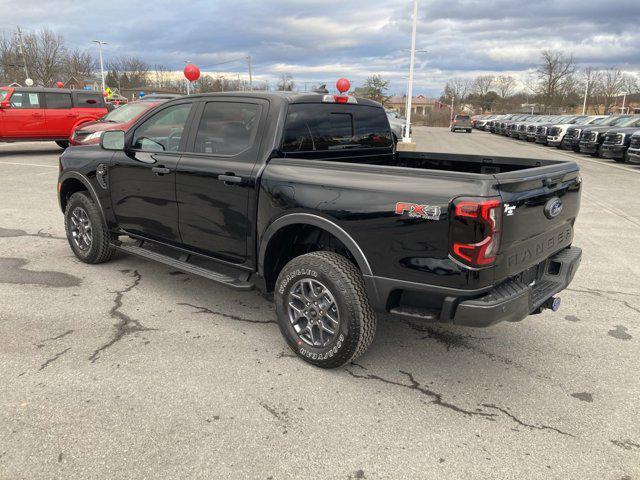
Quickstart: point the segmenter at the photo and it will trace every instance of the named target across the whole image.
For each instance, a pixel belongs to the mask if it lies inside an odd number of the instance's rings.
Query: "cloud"
[[[348,76],[356,85],[371,73],[379,73],[392,81],[392,91],[401,92],[405,88],[408,66],[412,5],[411,0],[356,0],[349,2],[330,0],[237,0],[233,1],[207,0],[184,2],[142,0],[137,2],[114,0],[107,3],[94,1],[48,0],[46,8],[32,3],[21,4],[20,8],[10,8],[9,0],[0,0],[4,5],[0,28],[9,30],[19,23],[24,30],[50,28],[63,34],[72,47],[90,48],[90,40],[99,38],[109,42],[104,54],[109,58],[120,55],[138,55],[150,63],[179,69],[187,59],[199,64],[204,71],[247,72],[242,58],[251,54],[256,78],[273,81],[281,72],[291,73],[297,82],[332,82],[340,76]],[[542,49],[554,48],[573,55],[580,64],[604,67],[615,65],[630,71],[640,69],[640,8],[637,0],[586,1],[582,0],[540,0],[529,2],[506,0],[420,0],[418,48],[428,51],[417,56],[416,90],[437,95],[448,77],[507,72],[523,79],[535,67]]]

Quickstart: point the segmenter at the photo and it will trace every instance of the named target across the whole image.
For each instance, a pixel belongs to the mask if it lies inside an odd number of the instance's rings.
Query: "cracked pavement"
[[[0,144],[0,479],[188,479],[393,478],[640,479],[640,253],[636,246],[640,237],[640,167],[619,165],[475,132],[471,136],[418,127],[414,133],[420,149],[548,158],[578,157],[583,173],[585,191],[574,242],[585,250],[582,265],[558,312],[530,317],[520,324],[502,324],[483,330],[380,318],[377,337],[368,353],[343,369],[327,371],[308,366],[291,354],[278,332],[272,305],[256,292],[235,292],[158,264],[123,255],[106,264],[91,267],[76,260],[67,244],[55,195],[59,149],[50,143]]]

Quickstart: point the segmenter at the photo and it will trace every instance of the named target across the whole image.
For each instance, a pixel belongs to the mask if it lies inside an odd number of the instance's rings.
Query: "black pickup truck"
[[[100,145],[68,148],[60,158],[59,198],[70,246],[81,262],[104,263],[117,251],[135,254],[240,290],[258,289],[273,294],[279,327],[292,350],[306,361],[324,368],[338,367],[364,353],[374,338],[377,314],[484,328],[501,321],[518,321],[545,308],[557,309],[560,300],[554,296],[571,282],[581,259],[581,249],[572,246],[574,225],[580,206],[581,177],[576,162],[396,151],[385,111],[380,104],[365,99],[336,95],[245,92],[195,95],[168,101],[144,115],[127,131],[104,131]]]

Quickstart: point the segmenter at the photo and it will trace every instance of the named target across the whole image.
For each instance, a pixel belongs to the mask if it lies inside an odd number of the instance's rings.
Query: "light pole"
[[[102,91],[103,95],[106,89],[105,82],[104,67],[103,58],[102,45],[107,45],[108,43],[103,41],[97,40],[93,40],[93,43],[95,43],[98,45],[99,53],[100,66],[101,72]]]
[[[252,81],[252,68],[251,57],[249,54],[246,58],[247,63],[248,67],[249,77],[249,90],[251,91],[253,90]]]
[[[625,114],[625,110],[626,98],[627,93],[625,92],[624,91],[623,98],[622,106],[621,110],[621,114]]]
[[[587,102],[589,87],[589,80],[587,79],[586,83],[584,96],[583,105],[582,115],[585,115],[586,113]]]
[[[415,51],[417,27],[418,0],[414,0],[412,35],[410,59],[410,66],[407,92],[406,115],[406,122],[404,135],[402,141],[404,143],[411,143],[410,130],[412,99],[413,79],[414,71]]]
[[[185,77],[187,84],[187,95],[191,94],[190,93],[190,80]],[[185,65],[187,65],[191,63],[190,60],[186,60],[184,61]]]

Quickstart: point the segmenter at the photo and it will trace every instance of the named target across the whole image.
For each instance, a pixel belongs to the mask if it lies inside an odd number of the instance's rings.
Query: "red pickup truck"
[[[102,95],[98,92],[91,91],[36,87],[0,87],[0,141],[8,142],[27,141],[54,141],[62,148],[66,148],[69,144],[68,140],[71,133],[77,125],[100,118],[108,112]]]

